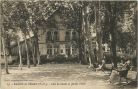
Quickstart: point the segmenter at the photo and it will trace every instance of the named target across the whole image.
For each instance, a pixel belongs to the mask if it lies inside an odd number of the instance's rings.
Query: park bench
[[[128,71],[127,78],[128,80],[133,81],[137,81],[138,80],[138,76],[137,78],[138,75],[137,71],[130,71],[132,70]]]
[[[112,82],[118,82],[119,79],[120,84],[122,82],[121,79],[122,79],[128,83],[128,79],[131,83],[133,81],[137,81],[137,77],[138,73],[136,71],[126,70],[124,73],[120,74],[120,71],[114,70],[113,70],[111,75],[110,78],[110,82],[114,83]]]
[[[128,78],[127,77],[129,69],[125,69],[127,70],[117,70],[119,73],[119,78],[120,76],[119,81],[120,83],[121,81],[122,80],[120,79],[125,78],[127,83],[128,83]]]

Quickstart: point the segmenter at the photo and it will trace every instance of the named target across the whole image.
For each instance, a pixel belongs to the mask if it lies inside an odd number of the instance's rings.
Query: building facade
[[[79,35],[77,31],[76,30],[76,29],[71,28],[67,28],[64,23],[64,20],[60,13],[56,12],[48,21],[46,25],[46,29],[41,30],[40,29],[38,33],[39,37],[39,47],[40,55],[54,56],[55,55],[62,54],[67,56],[65,57],[68,57],[72,55],[78,55],[78,43],[77,45]]]
[[[59,30],[55,28],[50,28],[45,31],[45,32],[41,30],[40,29],[39,34],[42,34],[39,37],[39,45],[40,55],[50,55],[50,56],[59,54],[63,54],[67,56],[73,55],[77,55],[78,53],[77,40],[78,42],[78,33],[73,29],[63,30],[65,29]]]

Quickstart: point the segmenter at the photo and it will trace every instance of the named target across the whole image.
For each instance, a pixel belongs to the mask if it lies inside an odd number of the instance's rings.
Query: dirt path
[[[88,65],[73,64],[47,64],[36,67],[32,67],[29,69],[25,67],[24,66],[23,70],[20,70],[16,67],[10,67],[9,72],[10,70],[10,74],[5,76],[3,72],[2,77],[2,84],[3,89],[32,89],[30,88],[37,89],[63,89],[61,88],[66,89],[136,89],[136,87],[121,85],[116,85],[110,84],[106,81],[109,79],[108,72],[97,71],[99,72],[92,71],[92,69],[88,69],[87,66]]]

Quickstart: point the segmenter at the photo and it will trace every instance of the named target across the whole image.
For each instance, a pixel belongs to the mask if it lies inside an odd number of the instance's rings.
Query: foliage
[[[30,33],[28,32],[32,30],[36,37],[34,41],[36,49],[37,47],[38,49],[38,36],[37,34],[39,29],[41,29],[45,30],[47,25],[49,24],[56,27],[55,21],[52,21],[50,17],[55,14],[59,14],[60,13],[63,20],[64,25],[68,28],[72,28],[76,29],[79,33],[79,39],[78,44],[80,51],[80,56],[84,55],[85,56],[86,51],[85,47],[88,46],[87,49],[89,49],[89,54],[93,54],[91,49],[93,48],[91,41],[92,41],[92,36],[90,26],[93,26],[94,29],[101,29],[96,32],[100,31],[101,36],[102,40],[102,43],[106,43],[111,44],[110,46],[112,50],[114,55],[116,55],[116,46],[117,46],[123,49],[127,49],[130,43],[130,47],[133,51],[136,47],[136,35],[137,17],[136,2],[113,2],[115,1],[102,2],[94,1],[96,2],[80,1],[65,2],[63,1],[37,1],[29,0],[27,1],[1,1],[3,20],[3,25],[4,31],[2,36],[6,39],[12,38],[11,39],[10,41],[14,40],[12,39],[18,40],[19,36],[17,34],[20,29],[23,32],[25,36]],[[97,16],[94,15],[97,14]],[[99,38],[99,36],[96,37]],[[7,42],[9,42],[8,39]],[[40,50],[35,50],[38,51]],[[81,58],[84,59],[86,58]]]

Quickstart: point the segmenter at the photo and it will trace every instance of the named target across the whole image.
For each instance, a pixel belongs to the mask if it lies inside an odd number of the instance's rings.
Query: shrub
[[[52,63],[50,62],[54,63],[52,62],[57,63],[78,63],[79,61],[79,60],[77,55],[71,55],[67,57],[67,55],[63,54],[56,54],[58,55],[53,55],[49,56],[45,55],[41,55],[40,59],[41,57],[41,63]]]
[[[111,63],[112,61],[112,57],[111,53],[104,53],[106,63]],[[121,62],[121,60],[125,60],[125,58],[118,55],[117,56],[116,58],[117,62]]]
[[[71,55],[67,58],[67,62],[74,63],[79,63],[78,55]]]

